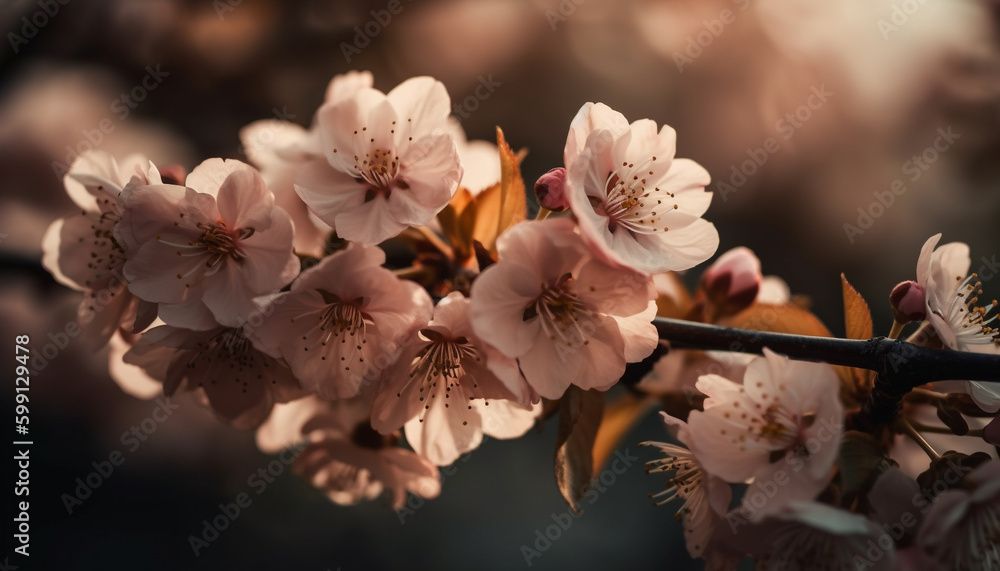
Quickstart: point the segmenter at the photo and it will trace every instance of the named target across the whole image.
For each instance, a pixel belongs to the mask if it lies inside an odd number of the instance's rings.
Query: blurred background
[[[569,121],[585,101],[604,101],[633,120],[648,117],[678,130],[678,156],[693,158],[712,172],[715,197],[706,217],[719,227],[722,251],[745,244],[795,292],[810,295],[814,310],[836,335],[843,333],[839,275],[842,271],[871,302],[878,334],[887,334],[892,318],[884,301],[894,283],[914,277],[918,249],[931,234],[969,243],[989,297],[1000,293],[996,260],[1000,257],[1000,96],[1000,4],[987,0],[395,0],[385,2],[242,0],[3,0],[0,9],[0,172],[0,340],[28,333],[37,347],[72,320],[80,296],[58,285],[39,266],[41,237],[51,221],[74,210],[60,179],[76,155],[91,146],[118,156],[141,151],[158,164],[193,167],[209,156],[244,159],[238,129],[256,119],[279,118],[308,126],[331,77],[351,69],[371,70],[383,92],[411,76],[429,74],[445,82],[469,139],[491,139],[498,124],[513,146],[529,149],[523,172],[529,183],[560,162]],[[528,565],[521,546],[536,550],[531,569],[664,567],[692,568],[671,508],[651,509],[645,493],[662,489],[662,478],[643,475],[642,463],[654,456],[634,443],[665,438],[661,423],[651,414],[623,441],[621,451],[638,459],[548,545],[537,538],[567,511],[551,476],[555,425],[511,443],[491,441],[445,471],[442,497],[397,513],[379,502],[338,507],[291,473],[280,475],[196,558],[187,540],[240,493],[251,491],[246,479],[273,459],[256,451],[252,434],[229,429],[189,399],[133,451],[121,435],[150,416],[157,404],[127,396],[108,378],[106,353],[91,354],[71,340],[31,384],[31,558],[0,552],[21,569],[333,569],[436,568],[516,569]],[[69,514],[63,498],[117,450],[126,460]],[[13,411],[13,381],[0,392],[6,419]],[[484,81],[495,87],[485,98],[475,91]]]

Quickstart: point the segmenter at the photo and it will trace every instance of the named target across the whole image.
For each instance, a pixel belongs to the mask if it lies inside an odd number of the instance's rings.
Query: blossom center
[[[995,565],[1000,565],[1000,507],[996,503],[984,502],[969,510],[967,517],[968,525],[966,529],[966,541],[956,541],[953,545],[951,561],[957,569],[982,569],[991,568]]]
[[[537,317],[550,340],[563,343],[570,347],[576,347],[589,344],[587,325],[593,316],[593,312],[589,307],[572,289],[573,277],[568,273],[562,276],[552,285],[546,288],[536,300],[525,308],[523,320],[528,321]]]
[[[250,227],[237,229],[230,231],[226,223],[220,219],[213,224],[199,223],[195,226],[203,232],[198,239],[190,243],[191,246],[201,248],[210,255],[209,259],[206,263],[206,267],[212,268],[228,257],[237,262],[242,262],[245,257],[239,246],[239,241],[249,238],[255,233],[255,229]]]
[[[319,312],[318,319],[314,310],[292,318],[292,322],[310,315],[314,316],[315,324],[311,329],[303,334],[302,339],[307,345],[302,349],[307,353],[311,348],[320,349],[317,354],[321,360],[326,361],[329,354],[340,355],[341,364],[346,372],[356,362],[362,365],[365,361],[363,349],[367,342],[367,327],[374,324],[373,318],[364,311],[364,298],[343,300],[338,295],[318,288],[318,291],[327,305]],[[333,343],[334,348],[327,348],[334,339],[340,339],[340,344]]]
[[[803,440],[804,428],[812,425],[815,420],[815,415],[809,414],[800,417],[791,413],[781,405],[774,403],[767,408],[762,415],[762,421],[756,428],[756,435],[758,442],[772,451],[771,460],[773,462],[784,458],[787,453],[791,452],[803,457],[809,457],[809,452]]]
[[[958,349],[972,345],[979,345],[992,344],[1000,346],[1000,328],[989,325],[996,320],[997,315],[988,315],[1000,304],[995,300],[984,306],[977,305],[979,301],[979,296],[983,294],[981,287],[982,283],[977,274],[973,273],[964,280],[957,290],[948,311],[948,316],[943,316],[937,311],[938,315],[945,319],[951,324],[956,336]]]
[[[398,439],[392,435],[382,435],[372,428],[370,421],[366,420],[357,424],[351,434],[350,439],[352,443],[359,447],[374,450],[378,450],[390,446],[395,446]]]
[[[255,375],[256,379],[261,380],[265,374],[269,374],[269,364],[266,359],[258,359],[258,353],[251,342],[240,328],[226,328],[206,340],[197,342],[197,351],[186,365],[189,370],[204,366],[208,371],[208,366],[213,363],[220,363],[224,366],[216,370],[226,370],[225,364],[234,376],[231,381],[242,385],[242,392],[246,394],[251,375]],[[199,381],[199,386],[204,386],[205,381],[212,385],[228,381],[224,378],[217,376],[206,377]],[[277,382],[272,378],[272,384]]]
[[[657,157],[652,157],[637,167],[634,163],[623,162],[621,167],[609,173],[605,183],[604,200],[593,199],[595,210],[609,219],[609,230],[613,232],[619,228],[638,233],[666,232],[669,228],[664,224],[664,214],[670,210],[675,210],[680,207],[671,200],[675,197],[674,193],[667,192],[650,183],[648,178],[654,175],[654,170],[646,170]]]
[[[369,189],[365,200],[370,200],[380,194],[388,196],[394,187],[407,188],[406,183],[398,178],[400,167],[399,157],[390,149],[376,148],[363,156],[355,155],[355,168],[358,174],[358,182],[368,185]]]
[[[479,393],[477,380],[466,373],[465,362],[469,359],[478,362],[481,358],[472,343],[464,336],[449,338],[437,331],[425,328],[418,333],[431,342],[418,352],[411,365],[409,374],[410,382],[416,381],[420,384],[419,393],[419,401],[424,403],[424,412],[430,408],[430,404],[442,394],[445,408],[450,408],[451,394],[457,394],[460,400],[468,393],[468,401],[483,397]],[[472,405],[467,403],[467,409],[472,409]],[[423,422],[423,413],[419,421]],[[400,391],[396,396],[403,396]]]

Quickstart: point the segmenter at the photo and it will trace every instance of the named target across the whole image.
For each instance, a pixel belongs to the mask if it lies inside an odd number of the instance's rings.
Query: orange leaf
[[[849,283],[844,274],[841,274],[845,315],[846,333],[847,338],[858,340],[870,339],[873,335],[873,325],[869,306],[859,292]]]
[[[819,319],[810,312],[794,305],[779,305],[757,303],[731,317],[721,320],[719,324],[751,330],[814,336],[831,337],[831,333]]]
[[[472,249],[471,224],[465,220],[470,217],[473,222],[475,218],[475,206],[474,198],[466,188],[460,188],[450,202],[437,216],[442,230],[459,257],[461,262],[471,256]]]
[[[845,275],[841,273],[845,319],[846,336],[850,339],[863,340],[873,338],[873,324],[869,307],[863,297],[848,281]],[[874,372],[864,369],[850,368],[850,379],[853,389],[853,393],[856,398],[865,396],[869,392],[874,381]]]
[[[487,249],[495,252],[494,248],[497,235],[501,198],[501,184],[497,183],[479,193],[475,198],[477,214],[474,226],[472,230],[472,236],[474,240],[478,241]]]
[[[669,289],[674,295],[667,295],[661,292],[656,300],[657,306],[657,315],[663,317],[676,318],[681,319],[686,318],[691,308],[693,300],[686,286],[680,278],[675,272],[668,272],[659,276],[665,281],[669,282]]]
[[[750,307],[734,316],[723,320],[718,324],[741,328],[760,331],[824,337],[832,337],[831,333],[821,321],[809,311],[794,304],[778,305],[756,303]],[[848,367],[833,366],[842,384],[842,388],[852,382],[852,373]],[[841,397],[846,401],[854,395],[853,391],[841,391]]]
[[[554,465],[555,476],[560,492],[574,513],[579,513],[578,502],[586,492],[593,476],[593,450],[604,407],[604,393],[594,390],[583,390],[571,384],[560,401],[558,434]]]
[[[598,429],[593,448],[593,473],[596,474],[600,472],[623,438],[631,429],[645,414],[654,402],[651,398],[638,396],[628,393],[617,401],[605,407],[601,423]]]
[[[519,157],[514,154],[504,137],[502,130],[497,126],[497,143],[499,148],[501,169],[500,196],[500,208],[497,231],[497,236],[501,235],[504,231],[515,224],[524,220],[527,215],[527,204],[525,184],[520,171]]]

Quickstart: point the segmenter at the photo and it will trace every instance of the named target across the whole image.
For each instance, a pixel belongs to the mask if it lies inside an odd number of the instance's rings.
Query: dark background
[[[837,335],[842,333],[839,274],[842,270],[871,302],[878,334],[886,334],[892,319],[884,301],[894,283],[912,278],[919,246],[934,232],[972,245],[974,269],[999,253],[998,59],[995,1],[926,2],[892,30],[894,2],[886,0],[634,1],[592,0],[401,0],[402,10],[348,62],[343,49],[387,2],[281,1],[71,0],[67,3],[4,0],[0,11],[0,206],[0,340],[28,333],[36,349],[73,318],[78,295],[55,284],[39,267],[41,237],[50,222],[74,209],[52,167],[109,117],[115,129],[95,146],[117,156],[142,151],[158,164],[192,167],[210,156],[241,158],[238,129],[253,120],[283,115],[308,126],[331,76],[352,69],[369,69],[384,92],[412,75],[430,74],[444,81],[455,103],[473,94],[481,76],[503,84],[462,121],[470,139],[490,139],[499,124],[513,146],[531,150],[522,168],[528,181],[559,164],[569,122],[584,101],[603,101],[633,120],[648,117],[678,129],[678,155],[695,159],[711,171],[716,198],[706,217],[720,228],[721,253],[739,244],[758,252],[766,273],[782,276],[796,293],[809,294],[815,311]],[[107,375],[106,353],[92,354],[74,339],[31,384],[31,558],[9,557],[20,569],[241,569],[522,568],[522,548],[567,510],[555,487],[551,469],[554,425],[510,443],[491,441],[446,472],[442,496],[401,517],[380,502],[338,507],[291,473],[283,474],[258,497],[246,479],[273,459],[256,451],[252,436],[221,425],[189,399],[133,453],[120,441],[122,433],[149,416],[156,404],[124,395]],[[543,553],[532,569],[662,567],[685,568],[689,561],[671,508],[651,509],[644,494],[661,489],[662,478],[644,476],[640,463],[654,456],[636,442],[666,437],[658,419],[650,414],[621,445],[638,460]],[[196,559],[186,539],[241,492],[250,492],[254,503]],[[60,498],[118,449],[126,459],[70,516]],[[717,186],[771,136],[781,147],[734,193]],[[111,105],[158,64],[169,75],[123,120]],[[852,242],[844,231],[898,178],[908,188]],[[961,137],[913,182],[906,164],[949,127]],[[785,139],[780,122],[821,86],[835,94]],[[23,18],[39,18],[47,4],[59,9],[28,39]],[[3,388],[3,410],[12,411],[13,388]],[[15,51],[10,33],[26,36]],[[691,59],[679,71],[676,53]],[[987,297],[1000,289],[986,280]]]

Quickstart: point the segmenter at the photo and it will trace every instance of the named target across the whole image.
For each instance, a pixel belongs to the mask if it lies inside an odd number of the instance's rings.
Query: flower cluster
[[[954,394],[942,383],[915,391],[895,418],[864,434],[854,419],[874,390],[869,372],[795,360],[764,348],[762,357],[739,356],[750,349],[734,342],[727,352],[661,342],[656,317],[763,331],[829,337],[829,332],[779,278],[762,276],[760,260],[746,247],[727,251],[705,270],[692,293],[679,275],[715,255],[719,234],[703,217],[711,201],[708,172],[693,160],[675,157],[676,132],[647,119],[632,122],[602,103],[585,103],[569,126],[562,162],[533,185],[540,208],[532,220],[517,154],[498,131],[497,143],[466,140],[443,84],[429,77],[410,78],[386,93],[376,89],[370,72],[335,76],[310,128],[273,120],[254,122],[239,133],[250,162],[210,157],[185,175],[136,155],[119,160],[95,150],[81,155],[65,177],[65,188],[80,212],[56,221],[45,236],[43,263],[58,281],[85,293],[78,319],[96,346],[110,345],[110,372],[130,395],[190,393],[227,425],[256,432],[258,446],[268,453],[295,446],[294,468],[338,505],[384,497],[399,511],[411,493],[430,499],[441,494],[439,469],[480,446],[486,436],[513,440],[559,412],[556,479],[571,507],[583,492],[577,488],[609,454],[605,429],[617,434],[658,398],[672,442],[651,442],[664,456],[646,463],[649,472],[672,473],[656,505],[678,501],[689,553],[718,569],[734,568],[748,554],[764,569],[890,568],[907,557],[964,570],[999,564],[997,462],[989,455],[941,456],[918,433],[922,415],[934,407],[950,433],[998,444],[1000,393],[984,383],[956,379]],[[902,283],[891,295],[898,337],[905,321],[922,321],[910,341],[953,351],[1000,354],[1000,334],[970,266],[968,247],[953,243],[938,248],[935,235],[920,253],[915,282]],[[911,437],[932,459],[921,486],[955,462],[957,476],[935,495],[916,493],[929,509],[911,534],[883,541],[884,518],[901,510],[878,491],[894,478],[916,483],[891,466],[906,464],[902,436]],[[602,414],[606,392],[623,383],[633,391]],[[970,429],[967,418],[988,424]]]

